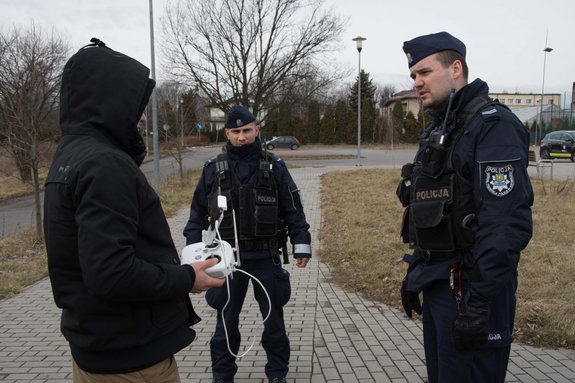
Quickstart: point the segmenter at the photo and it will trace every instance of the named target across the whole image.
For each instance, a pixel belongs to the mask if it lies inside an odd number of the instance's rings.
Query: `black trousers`
[[[262,260],[251,260],[242,262],[241,268],[255,277],[263,284],[271,301],[271,314],[265,323],[261,341],[267,356],[267,363],[265,367],[265,373],[268,378],[285,377],[288,372],[290,353],[290,346],[288,337],[286,333],[283,315],[283,306],[289,301],[291,290],[288,270],[283,269],[278,259],[267,258]],[[231,381],[237,371],[236,358],[229,352],[221,314],[222,308],[226,302],[228,295],[226,283],[221,287],[209,289],[206,295],[206,300],[209,305],[218,310],[216,328],[210,344],[213,377]],[[230,287],[230,301],[224,311],[225,322],[229,340],[229,345],[234,354],[238,355],[242,339],[239,329],[239,321],[251,278],[237,270],[229,281]],[[269,310],[269,301],[258,282],[252,281],[253,290],[263,319]],[[252,336],[259,336],[251,333],[244,335],[244,346],[252,343]]]
[[[448,382],[469,383],[504,383],[506,375],[512,339],[511,334],[513,327],[515,311],[515,292],[517,285],[517,276],[513,275],[491,305],[490,336],[486,347],[475,352],[456,352],[453,346],[452,335],[452,326],[458,311],[456,300],[450,295],[448,280],[438,280],[423,290],[423,326],[424,346],[428,376],[428,383],[444,383]]]

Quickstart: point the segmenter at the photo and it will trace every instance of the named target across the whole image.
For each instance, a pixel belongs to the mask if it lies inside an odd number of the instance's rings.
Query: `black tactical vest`
[[[402,170],[403,179],[397,191],[398,196],[405,208],[402,232],[403,241],[430,258],[449,258],[461,254],[462,250],[472,247],[474,243],[474,231],[477,225],[472,182],[466,179],[453,168],[452,157],[454,147],[464,131],[465,125],[482,109],[489,105],[500,104],[484,98],[479,98],[466,107],[448,135],[440,129],[433,130],[423,143],[415,164],[407,164]]]
[[[258,162],[258,168],[246,184],[242,184],[233,169],[229,167],[227,154],[219,154],[216,162],[217,172],[217,178],[212,187],[211,193],[208,199],[208,211],[213,211],[219,192],[227,198],[228,209],[224,212],[224,216],[219,229],[221,238],[234,246],[235,240],[232,210],[234,210],[241,250],[263,250],[268,249],[273,250],[278,249],[277,236],[280,228],[279,223],[279,207],[277,187],[273,174],[272,164],[268,156],[263,156]]]

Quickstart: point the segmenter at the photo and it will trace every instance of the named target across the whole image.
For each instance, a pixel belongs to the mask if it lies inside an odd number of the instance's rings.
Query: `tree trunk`
[[[36,240],[40,242],[43,240],[42,214],[41,193],[41,187],[39,178],[38,165],[37,154],[36,158],[33,162],[32,170],[33,180],[34,195],[35,205],[35,224]]]

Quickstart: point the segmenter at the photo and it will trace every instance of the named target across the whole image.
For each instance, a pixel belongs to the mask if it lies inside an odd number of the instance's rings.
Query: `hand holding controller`
[[[195,272],[195,278],[194,283],[190,292],[194,294],[200,293],[205,291],[213,287],[219,287],[223,285],[226,280],[221,278],[215,278],[207,274],[206,269],[210,268],[218,263],[218,260],[216,258],[212,258],[202,262],[195,262],[189,265],[192,267]]]
[[[182,251],[181,264],[190,264],[203,261],[214,258],[218,259],[218,263],[214,266],[210,267],[205,270],[207,274],[215,278],[224,278],[234,271],[235,260],[232,247],[228,242],[221,240],[215,240],[212,245],[206,245],[205,243],[201,242],[185,246]]]

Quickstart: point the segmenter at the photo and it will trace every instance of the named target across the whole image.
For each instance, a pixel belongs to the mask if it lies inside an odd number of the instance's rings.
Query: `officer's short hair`
[[[443,66],[445,68],[451,65],[454,61],[458,60],[461,62],[462,66],[464,78],[467,82],[469,69],[465,59],[461,54],[455,51],[451,50],[445,50],[443,51],[437,52],[437,59]]]

